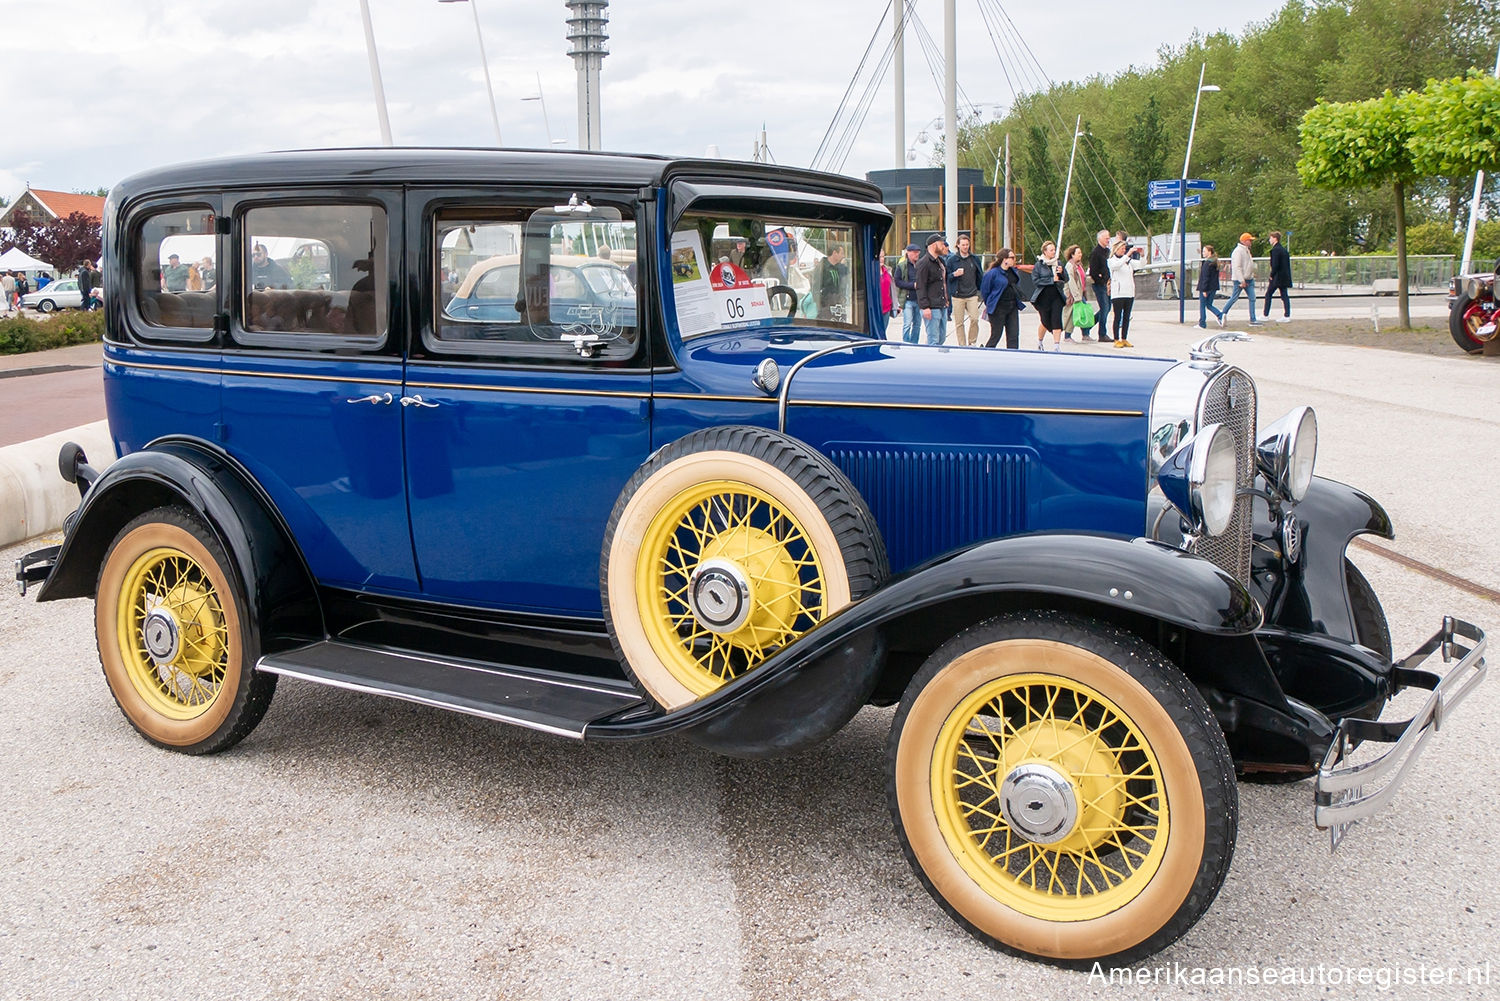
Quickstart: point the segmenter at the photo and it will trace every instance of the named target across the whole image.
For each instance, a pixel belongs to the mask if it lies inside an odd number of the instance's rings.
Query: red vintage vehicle
[[[1479,353],[1486,343],[1496,337],[1500,317],[1495,294],[1496,281],[1500,276],[1500,259],[1496,260],[1494,269],[1489,273],[1482,272],[1456,276],[1451,280],[1449,300],[1450,309],[1449,322],[1450,333],[1457,345],[1470,353]]]

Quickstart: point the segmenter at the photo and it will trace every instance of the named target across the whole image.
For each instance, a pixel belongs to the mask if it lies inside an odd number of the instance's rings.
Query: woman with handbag
[[[1032,272],[1033,286],[1032,302],[1036,307],[1039,315],[1038,350],[1045,350],[1045,338],[1048,333],[1053,334],[1053,351],[1060,350],[1063,331],[1063,311],[1064,297],[1062,289],[1065,279],[1063,265],[1056,255],[1056,244],[1051,241],[1043,243],[1042,253],[1037,259]]]
[[[995,348],[1004,334],[1007,349],[1019,350],[1020,321],[1018,312],[1025,307],[1018,296],[1019,276],[1015,268],[1015,254],[1008,248],[1002,248],[983,276],[980,285],[983,318],[988,320],[991,333],[985,347]]]
[[[1065,267],[1065,301],[1063,317],[1065,339],[1072,341],[1072,332],[1075,326],[1079,328],[1081,341],[1094,340],[1089,333],[1093,326],[1094,312],[1087,295],[1088,280],[1081,247],[1072,244],[1064,253]]]

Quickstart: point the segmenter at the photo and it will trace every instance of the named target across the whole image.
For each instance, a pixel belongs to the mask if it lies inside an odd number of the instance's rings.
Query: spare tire
[[[692,702],[750,671],[832,613],[875,590],[890,575],[885,548],[871,511],[847,477],[830,460],[800,441],[762,427],[726,426],[693,433],[657,451],[634,475],[621,492],[607,525],[601,557],[601,594],[609,635],[628,675],[648,697],[669,711]]]

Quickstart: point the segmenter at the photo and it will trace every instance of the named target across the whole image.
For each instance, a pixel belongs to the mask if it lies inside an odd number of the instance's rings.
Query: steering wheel
[[[780,284],[767,287],[767,301],[770,305],[777,297],[785,296],[790,303],[784,317],[789,319],[795,317],[798,305],[798,299],[795,289],[785,284]]]

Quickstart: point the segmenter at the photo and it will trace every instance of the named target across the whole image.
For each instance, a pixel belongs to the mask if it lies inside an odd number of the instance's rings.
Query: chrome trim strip
[[[771,397],[760,397],[702,394],[674,393],[663,393],[659,392],[653,394],[655,399],[665,399],[689,401],[749,403],[772,403],[776,400]]]
[[[1144,411],[1134,410],[1113,410],[1025,407],[1014,407],[915,403],[807,400],[798,400],[796,406],[865,407],[880,409],[931,410],[988,413],[1044,414],[1056,414],[1097,416],[1143,417]]]
[[[1483,631],[1469,623],[1446,617],[1441,630],[1396,666],[1402,671],[1414,671],[1434,653],[1441,652],[1444,663],[1451,663],[1456,652],[1463,656],[1436,685],[1419,711],[1404,723],[1381,724],[1354,718],[1344,718],[1318,770],[1315,785],[1314,822],[1317,827],[1330,829],[1331,847],[1335,850],[1354,823],[1375,813],[1391,799],[1432,733],[1440,729],[1446,715],[1482,681],[1488,669],[1483,657],[1488,642]],[[1393,743],[1393,747],[1374,759],[1357,764],[1342,764],[1352,752],[1355,738]],[[1382,726],[1392,733],[1399,726],[1399,737],[1380,734]],[[1387,780],[1375,790],[1367,791],[1368,783]],[[1466,650],[1457,638],[1472,642]]]
[[[618,391],[545,387],[525,387],[501,385],[487,385],[478,383],[466,384],[410,381],[404,384],[409,388],[418,389],[472,390],[490,392],[503,392],[544,395],[589,396],[630,398],[643,400],[651,397],[649,391]]]
[[[325,374],[321,375],[268,371],[258,371],[229,368],[214,368],[170,365],[114,360],[106,358],[103,363],[122,367],[175,372],[192,372],[230,376],[274,378],[368,385],[402,386],[402,381],[376,378],[348,378]]]
[[[393,691],[373,685],[368,685],[306,673],[281,665],[265,664],[264,659],[256,664],[256,670],[299,679],[335,688],[386,697],[475,716],[560,736],[583,740],[583,729],[570,730],[504,714],[485,711],[406,693]]]
[[[222,375],[222,370],[218,368],[153,364],[112,359],[105,357],[102,362],[106,367],[111,365],[120,367],[153,370],[184,372],[194,372],[208,374]]]

